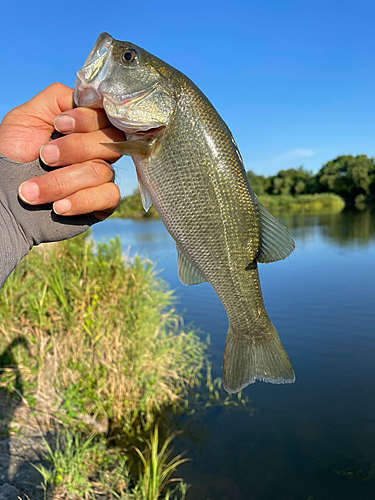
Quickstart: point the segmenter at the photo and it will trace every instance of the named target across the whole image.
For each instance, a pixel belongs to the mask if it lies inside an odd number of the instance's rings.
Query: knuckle
[[[50,91],[51,93],[55,93],[59,94],[59,93],[67,88],[66,86],[59,82],[54,82],[48,86],[46,90]]]
[[[92,198],[92,194],[90,190],[85,190],[80,193],[79,202],[81,207],[84,211],[84,213],[86,213],[91,210],[92,206],[94,205],[94,201]]]
[[[71,110],[69,110],[69,115],[74,117],[77,123],[78,122],[79,123],[84,121],[86,116],[89,114],[89,108],[78,107]]]
[[[116,208],[120,202],[121,198],[120,190],[119,189],[117,185],[113,184],[113,199],[115,203]]]
[[[117,207],[119,203],[121,198],[120,191],[117,185],[112,183],[108,183],[106,187],[107,187],[106,194],[106,207],[102,208],[109,209],[113,209],[113,210]]]
[[[112,166],[108,163],[103,160],[95,160],[90,163],[90,166],[93,176],[99,181],[103,180],[104,182],[113,181],[114,177],[114,170]]]
[[[52,172],[50,173],[55,175],[51,175],[50,182],[50,188],[56,198],[64,197],[68,190],[68,185],[66,177],[64,174],[63,170],[61,170],[56,172]]]
[[[110,182],[105,184],[102,188],[96,191],[97,202],[97,206],[102,210],[114,209],[119,204],[120,200],[120,192],[118,186]]]
[[[75,134],[71,136],[69,136],[69,142],[71,141],[72,142],[71,147],[71,151],[74,151],[75,156],[81,161],[89,160],[90,156],[88,151],[86,147],[86,143],[83,136],[85,134]]]
[[[25,114],[24,110],[25,106],[27,103],[18,106],[12,109],[6,113],[2,121],[4,122],[13,123],[20,123],[20,116],[24,115]]]

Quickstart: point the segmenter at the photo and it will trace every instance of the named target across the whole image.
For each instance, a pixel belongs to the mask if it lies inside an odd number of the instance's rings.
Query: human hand
[[[52,203],[55,213],[66,216],[93,213],[97,219],[102,220],[109,216],[116,208],[120,199],[119,188],[113,183],[114,175],[113,168],[108,162],[115,162],[120,156],[99,144],[103,142],[115,142],[124,140],[124,134],[111,125],[102,109],[77,108],[73,110],[73,89],[55,82],[26,103],[10,111],[4,118],[0,125],[0,153],[14,161],[23,163],[35,160],[40,156],[44,163],[52,167],[66,167],[53,170],[23,183],[19,186],[18,194],[22,201],[30,205],[39,205]],[[56,130],[66,135],[50,142],[51,134]]]

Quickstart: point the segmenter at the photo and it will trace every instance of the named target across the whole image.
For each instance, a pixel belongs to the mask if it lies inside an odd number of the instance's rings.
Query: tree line
[[[338,157],[322,166],[320,170],[315,174],[301,167],[282,170],[275,175],[269,176],[258,175],[251,171],[246,172],[253,189],[258,196],[266,194],[275,195],[290,195],[294,196],[303,194],[332,193],[339,195],[349,204],[354,203],[375,202],[375,159],[362,155],[355,156],[348,155]]]

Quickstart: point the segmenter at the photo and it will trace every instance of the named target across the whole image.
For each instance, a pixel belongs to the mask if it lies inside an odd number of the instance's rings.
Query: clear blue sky
[[[135,2],[113,1],[67,1],[55,2],[40,0],[33,2],[0,0],[0,27],[1,39],[0,118],[13,107],[25,101],[54,81],[73,86],[76,72],[82,65],[98,35],[105,30],[119,40],[127,40],[141,46],[187,74],[209,98],[231,129],[244,159],[245,168],[267,176],[283,168],[303,166],[316,172],[326,161],[342,154],[375,156],[375,28],[375,2],[368,0],[347,1],[317,0],[244,0],[234,1],[208,0]],[[117,170],[122,194],[129,194],[136,186],[135,170],[130,159],[120,159]]]

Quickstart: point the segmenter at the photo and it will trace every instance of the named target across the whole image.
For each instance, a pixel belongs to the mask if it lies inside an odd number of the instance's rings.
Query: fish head
[[[171,80],[168,72],[176,70],[143,49],[129,42],[117,41],[107,33],[101,33],[83,66],[77,73],[74,92],[75,105],[93,108],[104,108],[109,120],[114,126],[127,133],[133,133],[167,126],[175,108],[178,97],[178,92]]]

